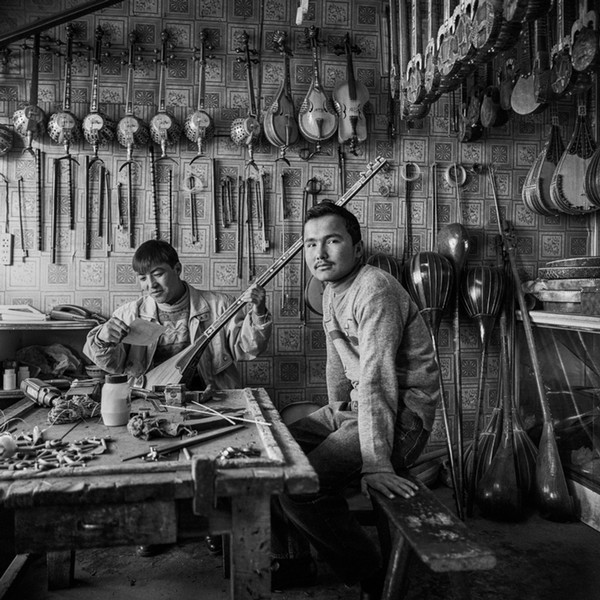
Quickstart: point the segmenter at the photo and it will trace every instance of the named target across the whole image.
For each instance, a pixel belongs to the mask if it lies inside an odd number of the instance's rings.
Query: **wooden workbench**
[[[0,506],[14,514],[15,553],[48,552],[48,583],[51,588],[67,587],[72,582],[75,549],[124,545],[167,544],[211,534],[229,533],[231,537],[231,597],[235,600],[270,598],[270,498],[279,492],[308,493],[318,489],[317,476],[280,418],[264,389],[218,391],[209,404],[214,408],[245,408],[244,418],[264,420],[272,426],[249,424],[229,434],[188,448],[191,460],[176,452],[158,461],[130,457],[174,442],[172,438],[145,441],[132,436],[125,427],[106,427],[99,418],[79,423],[49,426],[47,422],[48,409],[39,407],[26,398],[5,411],[7,419],[18,416],[25,420],[10,422],[19,431],[31,432],[36,424],[43,430],[44,439],[72,441],[93,438],[109,438],[108,451],[89,460],[85,467],[61,467],[45,471],[0,469]],[[226,447],[259,449],[258,457],[219,458]],[[150,409],[153,414],[164,417],[166,413],[158,413],[144,400],[134,400],[131,411]]]

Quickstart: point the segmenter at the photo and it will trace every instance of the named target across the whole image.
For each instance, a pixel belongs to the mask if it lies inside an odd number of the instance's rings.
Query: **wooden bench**
[[[436,497],[434,493],[422,483],[414,479],[420,488],[415,496],[408,499],[400,497],[390,499],[372,489],[370,495],[383,556],[388,560],[388,564],[382,600],[397,600],[403,597],[408,586],[407,571],[411,554],[415,555],[434,572],[448,572],[454,598],[470,599],[469,583],[465,571],[491,569],[496,565],[496,558],[493,552],[478,541],[476,537],[458,517]]]

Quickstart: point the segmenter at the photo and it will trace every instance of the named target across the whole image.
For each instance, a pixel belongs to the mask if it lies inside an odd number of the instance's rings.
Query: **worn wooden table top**
[[[108,450],[87,461],[86,466],[62,467],[46,470],[8,468],[0,464],[0,503],[10,508],[61,504],[95,504],[105,502],[127,502],[142,501],[148,498],[193,498],[192,461],[186,459],[182,451],[176,451],[157,461],[147,461],[144,457],[153,445],[160,454],[161,448],[182,438],[162,438],[145,441],[130,434],[125,427],[106,427],[100,417],[83,421],[77,424],[49,425],[47,421],[48,409],[37,406],[26,398],[4,411],[14,436],[21,432],[31,432],[36,424],[43,432],[43,439],[73,442],[93,438],[109,438]],[[187,447],[193,458],[199,457],[215,460],[215,494],[229,496],[243,493],[247,482],[263,478],[281,480],[281,489],[294,493],[314,492],[318,485],[316,474],[281,420],[266,391],[261,388],[247,388],[236,390],[218,391],[208,404],[216,410],[224,408],[244,410],[243,418],[267,422],[271,426],[239,422],[242,426],[221,437]],[[181,412],[169,407],[167,413],[156,411],[151,403],[141,399],[132,402],[132,413],[146,409],[158,417],[181,422]],[[226,447],[258,449],[261,455],[255,457],[219,458]],[[223,427],[231,427],[230,423],[223,421]],[[142,456],[131,460],[134,455]]]

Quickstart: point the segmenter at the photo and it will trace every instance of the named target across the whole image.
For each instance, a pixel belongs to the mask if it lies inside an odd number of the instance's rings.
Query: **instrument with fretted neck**
[[[279,30],[274,33],[273,41],[276,48],[284,58],[284,74],[278,91],[273,102],[266,112],[263,124],[266,139],[274,146],[280,149],[280,156],[278,160],[286,161],[285,154],[287,148],[297,142],[299,138],[299,128],[296,116],[294,103],[291,92],[289,60],[291,52],[286,43],[287,33]]]
[[[312,49],[313,67],[313,77],[307,94],[300,108],[298,117],[299,127],[302,134],[306,139],[316,144],[316,153],[320,152],[321,143],[331,138],[336,132],[338,125],[338,118],[330,100],[326,94],[321,83],[318,62],[319,31],[315,26],[305,29],[305,34],[309,40]]]
[[[80,121],[71,111],[71,81],[72,77],[73,45],[73,37],[74,33],[72,24],[66,25],[66,32],[67,36],[64,87],[62,110],[52,114],[49,120],[48,127],[48,134],[53,141],[64,146],[66,155],[69,154],[70,145],[80,140],[82,134]]]
[[[95,32],[95,46],[93,63],[91,100],[90,107],[90,112],[85,117],[82,124],[83,134],[87,142],[92,146],[94,153],[94,158],[97,159],[100,145],[112,141],[115,136],[115,131],[116,123],[99,110],[99,77],[102,54],[101,50],[104,31],[99,25]]]
[[[30,90],[29,103],[24,107],[16,111],[13,115],[13,124],[16,132],[26,138],[26,145],[24,151],[29,151],[33,156],[32,141],[42,136],[45,128],[46,118],[46,114],[38,105],[38,87],[39,67],[40,45],[40,33],[34,35],[32,54],[32,76]]]
[[[131,164],[133,149],[147,145],[150,137],[149,132],[148,125],[134,114],[134,86],[136,39],[136,35],[133,31],[129,36],[129,53],[127,63],[128,67],[125,116],[117,123],[117,138],[119,143],[127,149],[127,163]]]
[[[207,44],[207,33],[204,28],[200,33],[200,40],[201,44],[199,49],[200,53],[200,57],[194,57],[198,62],[199,79],[198,102],[196,111],[189,115],[185,121],[184,126],[184,132],[187,138],[192,142],[197,144],[198,150],[197,157],[190,162],[192,162],[202,155],[204,143],[214,136],[214,126],[212,117],[205,109],[205,76],[206,60],[212,56],[206,56],[206,50],[213,48]]]
[[[159,106],[157,114],[150,120],[150,134],[153,141],[161,147],[161,155],[158,160],[168,158],[166,152],[168,147],[172,147],[180,138],[182,131],[181,125],[170,112],[166,111],[166,86],[167,64],[170,57],[167,54],[167,50],[173,47],[169,43],[169,32],[164,29],[161,33],[161,48],[160,67],[159,90]]]
[[[242,48],[236,48],[236,52],[245,54],[245,58],[238,57],[236,61],[245,63],[249,101],[249,108],[247,117],[235,119],[231,124],[230,131],[230,137],[235,144],[240,146],[245,145],[248,149],[249,158],[248,165],[254,165],[253,152],[255,144],[258,142],[262,129],[258,117],[258,112],[254,89],[253,78],[253,65],[259,62],[250,55],[256,55],[258,51],[249,49],[249,36],[245,30],[241,36],[242,42]]]
[[[355,78],[352,57],[353,52],[361,52],[357,46],[351,46],[349,34],[346,34],[344,46],[347,59],[348,80],[335,85],[332,95],[335,109],[338,115],[338,140],[340,144],[349,144],[350,150],[355,155],[358,144],[365,142],[367,135],[367,126],[364,106],[369,100],[369,93],[365,85]]]
[[[145,388],[151,389],[155,386],[188,381],[193,375],[201,355],[216,335],[233,317],[240,310],[247,304],[242,295],[211,323],[193,343],[187,348],[148,372],[145,376]],[[303,240],[301,236],[265,271],[253,281],[253,285],[264,286],[300,252],[303,246]],[[388,162],[379,156],[368,168],[348,191],[339,198],[336,204],[342,206],[348,203]]]

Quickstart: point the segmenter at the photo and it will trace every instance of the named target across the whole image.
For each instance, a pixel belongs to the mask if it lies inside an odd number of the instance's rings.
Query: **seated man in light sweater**
[[[316,579],[316,566],[310,555],[309,542],[347,585],[361,584],[361,599],[380,599],[384,575],[379,549],[350,512],[343,493],[348,486],[359,481],[364,492],[370,487],[390,496],[414,496],[416,485],[402,476],[424,448],[433,424],[439,396],[438,370],[434,350],[427,327],[410,295],[393,276],[376,267],[364,264],[364,248],[359,224],[355,216],[343,207],[325,201],[308,209],[303,231],[305,261],[313,276],[326,285],[323,296],[323,321],[327,351],[326,378],[329,404],[288,426],[290,431],[305,453],[319,477],[320,489],[318,493],[307,495],[281,495],[273,502],[272,587],[276,589],[313,584]]]

